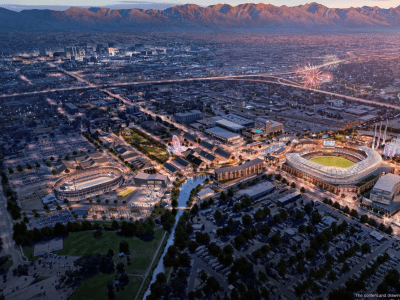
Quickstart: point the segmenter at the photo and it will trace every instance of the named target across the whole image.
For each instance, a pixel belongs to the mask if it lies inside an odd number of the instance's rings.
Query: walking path
[[[143,274],[140,276],[143,276],[143,280],[137,293],[134,299],[135,300],[137,300],[138,297],[140,292],[142,289],[148,275],[151,269],[156,258],[157,257],[161,247],[163,244],[166,234],[167,236],[167,231],[166,233],[165,231],[162,239],[158,247],[156,252],[154,253],[153,258],[149,267],[147,271]]]

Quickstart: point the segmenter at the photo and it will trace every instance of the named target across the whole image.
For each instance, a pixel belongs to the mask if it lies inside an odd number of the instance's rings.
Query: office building
[[[258,129],[262,130],[264,134],[283,133],[284,131],[284,126],[282,123],[278,122],[268,119],[261,118],[257,118],[256,120],[255,118],[255,127]]]
[[[176,113],[174,116],[177,122],[186,123],[191,123],[196,121],[200,119],[202,119],[202,112],[201,112],[197,110],[193,110],[188,112],[182,113]]]
[[[263,171],[263,161],[259,158],[252,160],[236,166],[220,168],[215,169],[215,178],[220,182],[227,181],[240,178],[248,177],[248,176],[261,174]]]

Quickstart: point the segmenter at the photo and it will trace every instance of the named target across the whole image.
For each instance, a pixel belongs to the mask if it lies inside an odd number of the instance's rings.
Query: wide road
[[[20,252],[14,248],[15,243],[12,236],[13,230],[12,232],[13,222],[10,215],[7,210],[7,201],[4,195],[2,188],[0,186],[0,224],[1,232],[0,237],[3,243],[3,250],[1,251],[1,255],[5,255],[8,254],[12,256],[13,266],[9,269],[11,270],[23,263],[23,260]]]
[[[137,82],[132,82],[118,83],[106,85],[95,85],[74,87],[46,90],[22,93],[6,94],[0,95],[0,98],[33,95],[57,92],[91,89],[94,88],[101,89],[103,92],[107,88],[127,86],[149,84],[161,84],[203,81],[239,81],[254,82],[268,84],[276,84],[323,94],[346,99],[366,104],[370,104],[393,109],[400,110],[400,106],[392,104],[375,101],[341,94],[307,87],[292,83],[289,81],[276,76],[261,74],[256,75],[240,75],[230,76],[212,77],[190,78],[145,81]],[[276,79],[276,81],[264,79],[254,79],[254,77],[262,77]]]

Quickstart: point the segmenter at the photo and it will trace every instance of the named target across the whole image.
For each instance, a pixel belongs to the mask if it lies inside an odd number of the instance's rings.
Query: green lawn
[[[39,256],[34,257],[33,255],[34,251],[34,245],[32,246],[22,246],[22,247],[24,254],[28,259],[28,260],[33,261],[37,260],[41,257]]]
[[[104,274],[99,272],[94,276],[88,279],[81,284],[71,297],[70,300],[108,300],[108,296],[107,283],[115,280],[115,273],[111,274]],[[129,283],[124,289],[118,292],[115,287],[114,290],[116,296],[115,300],[122,300],[133,299],[137,293],[143,279],[137,276],[129,276]]]
[[[333,156],[318,156],[320,157],[315,157],[311,159],[310,160],[318,163],[325,166],[331,166],[345,168],[349,167],[355,164],[351,161],[343,157]]]
[[[168,234],[164,239],[161,246],[156,258],[153,263],[149,272],[146,278],[145,277],[145,282],[141,290],[140,290],[138,299],[142,299],[144,295],[144,294],[147,290],[151,281],[154,271],[154,270],[158,264],[164,249],[167,243],[168,238]]]
[[[128,131],[124,131],[123,134],[124,139],[129,143],[140,144],[146,141],[147,141],[144,137],[136,133],[131,130],[126,130]],[[127,137],[126,133],[129,132],[132,134],[128,136]]]
[[[5,262],[3,266],[5,271],[9,269],[13,264],[12,256],[10,255],[5,255],[9,260]]]
[[[130,238],[125,238],[118,235],[113,231],[103,231],[102,237],[95,239],[93,235],[94,231],[90,231],[71,233],[64,239],[63,249],[55,252],[59,255],[80,256],[87,254],[97,253],[104,254],[111,248],[114,252],[113,260],[117,263],[121,261],[125,263],[125,269],[128,274],[143,274],[149,267],[154,254],[163,236],[165,231],[161,229],[155,230],[154,240],[149,241],[142,241],[136,237]],[[131,265],[127,265],[126,258],[122,259],[118,258],[119,248],[119,243],[123,240],[128,241],[130,250]]]

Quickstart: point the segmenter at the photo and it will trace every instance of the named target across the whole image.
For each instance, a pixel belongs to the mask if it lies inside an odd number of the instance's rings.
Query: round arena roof
[[[349,167],[345,168],[326,166],[320,164],[309,160],[303,157],[297,152],[286,154],[287,164],[291,167],[308,174],[328,183],[335,184],[353,184],[358,182],[380,167],[382,160],[381,155],[374,150],[363,146],[357,148],[366,154],[366,158],[355,164]],[[346,148],[339,148],[340,152],[346,153]],[[351,152],[349,155],[353,155]]]
[[[78,192],[87,190],[102,186],[111,183],[120,179],[123,174],[122,170],[116,167],[97,167],[83,170],[65,176],[57,180],[54,185],[54,190],[57,192]]]

